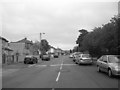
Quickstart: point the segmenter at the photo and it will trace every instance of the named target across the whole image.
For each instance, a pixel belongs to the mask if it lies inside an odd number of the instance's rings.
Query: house
[[[1,48],[0,53],[2,57],[1,61],[2,59],[2,64],[6,64],[14,62],[13,59],[14,61],[12,53],[14,51],[9,47],[9,43],[7,42],[10,42],[6,39],[0,36],[0,46]]]
[[[47,51],[50,53],[54,53],[56,49],[52,46],[49,47],[51,48]]]
[[[62,53],[62,49],[58,48],[57,47],[56,51],[60,56]]]
[[[25,56],[28,55],[32,54],[32,45],[33,45],[32,41],[27,40],[27,38],[25,38],[16,42],[10,42],[10,44],[9,44],[12,49],[13,49],[13,54],[15,55],[14,59],[15,57],[15,62],[22,62],[23,61]]]
[[[57,49],[52,46],[50,46],[50,49],[46,52],[48,53],[52,56],[50,57],[53,57],[56,50]]]
[[[48,52],[49,53],[51,54],[52,57],[55,53],[58,53],[60,56],[62,54],[63,50],[59,48],[56,48],[52,46],[50,46],[50,48]]]

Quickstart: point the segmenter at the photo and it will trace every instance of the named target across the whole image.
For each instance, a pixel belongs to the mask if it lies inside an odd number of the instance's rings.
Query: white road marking
[[[60,70],[62,70],[62,64],[60,67]]]
[[[37,65],[35,64],[31,65],[27,66],[30,67]]]
[[[56,82],[58,82],[60,76],[60,72],[59,71],[57,78],[56,77]]]
[[[75,65],[77,64],[62,64],[68,66]]]
[[[34,67],[46,67],[48,65],[37,65]]]
[[[49,65],[52,66],[60,66],[60,64],[52,64],[54,65]]]
[[[68,66],[77,65],[75,64],[54,64],[49,66],[59,66],[63,65],[64,67],[64,65]]]
[[[61,72],[59,71],[58,75],[56,79],[56,82],[58,82],[60,75]],[[62,70],[63,63],[63,59],[62,62],[60,65],[60,70]]]
[[[63,59],[60,67],[60,70],[62,70],[63,63]]]

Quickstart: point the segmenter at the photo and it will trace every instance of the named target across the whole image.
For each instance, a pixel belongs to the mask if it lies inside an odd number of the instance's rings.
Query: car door
[[[101,66],[103,71],[107,72],[108,64],[108,56],[107,55],[103,57],[102,65]]]
[[[102,56],[98,59],[97,64],[101,70],[102,68],[103,56]]]

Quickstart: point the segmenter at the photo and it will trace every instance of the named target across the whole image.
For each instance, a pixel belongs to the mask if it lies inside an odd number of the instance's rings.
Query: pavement
[[[40,62],[36,64],[26,64],[28,65],[23,64],[15,65],[5,68],[6,70],[10,70],[5,72],[4,71],[2,78],[2,87],[5,88],[51,88],[51,90],[54,90],[58,88],[118,88],[118,82],[120,79],[120,78],[117,77],[111,78],[105,73],[101,73],[97,72],[97,70],[96,65],[79,65],[75,64],[72,60],[73,59],[68,57],[70,56],[61,56],[58,58],[54,58],[49,61],[43,61],[42,63]]]

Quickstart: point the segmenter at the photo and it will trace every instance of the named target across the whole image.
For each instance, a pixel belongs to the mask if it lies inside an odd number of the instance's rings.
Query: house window
[[[26,42],[25,47],[26,49],[30,49],[30,45],[27,43]]]

